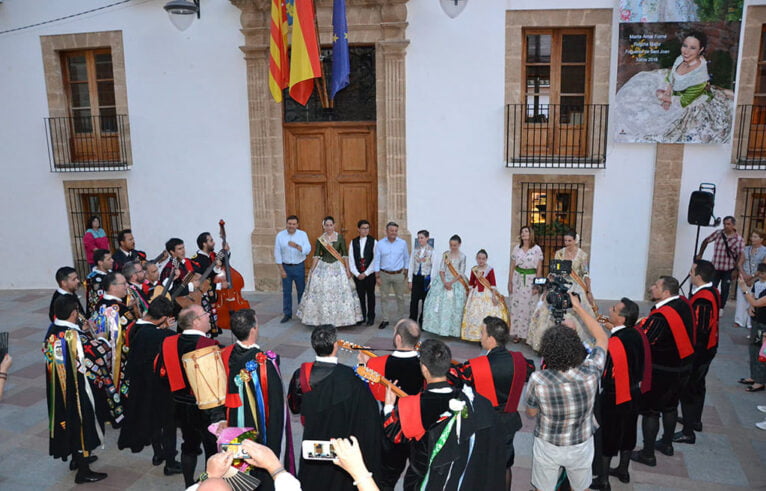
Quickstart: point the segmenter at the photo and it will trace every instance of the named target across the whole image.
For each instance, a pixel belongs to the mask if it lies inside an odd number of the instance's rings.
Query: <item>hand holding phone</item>
[[[320,460],[331,461],[336,458],[336,454],[333,445],[330,441],[308,440],[304,440],[302,443],[302,454],[304,459],[309,460]]]

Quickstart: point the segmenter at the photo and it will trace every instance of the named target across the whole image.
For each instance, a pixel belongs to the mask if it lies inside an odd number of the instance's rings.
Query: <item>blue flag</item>
[[[292,26],[293,24],[293,18],[295,11],[295,0],[284,0],[284,2],[286,9],[288,26]]]
[[[333,100],[337,92],[341,90],[349,84],[350,62],[349,57],[348,34],[345,0],[333,0],[333,55],[332,74],[330,90],[330,98]]]

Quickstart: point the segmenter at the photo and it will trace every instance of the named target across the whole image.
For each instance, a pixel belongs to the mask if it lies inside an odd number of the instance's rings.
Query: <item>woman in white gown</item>
[[[361,307],[351,279],[351,273],[348,266],[348,256],[347,247],[343,236],[335,231],[334,217],[327,216],[323,221],[324,233],[317,239],[314,249],[315,253],[307,287],[295,315],[306,325],[313,326],[323,325],[346,326],[353,325],[362,320]]]
[[[705,57],[706,37],[703,33],[691,32],[684,37],[681,52],[671,68],[639,72],[630,79],[618,90],[615,100],[615,140],[619,142],[702,143],[724,143],[729,140],[733,119],[734,101],[732,92],[709,85],[710,78]]]
[[[443,253],[438,274],[432,276],[432,281],[423,308],[423,330],[434,334],[456,337],[460,336],[460,330],[463,312],[467,296],[467,282],[464,276],[466,265],[466,256],[460,251],[461,239],[458,235],[453,235],[449,241],[449,250]]]

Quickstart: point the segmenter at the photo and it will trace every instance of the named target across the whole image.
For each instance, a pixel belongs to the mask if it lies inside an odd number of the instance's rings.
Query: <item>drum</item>
[[[227,385],[226,373],[219,346],[210,346],[187,353],[182,356],[182,364],[190,386],[200,409],[210,409],[225,404]]]

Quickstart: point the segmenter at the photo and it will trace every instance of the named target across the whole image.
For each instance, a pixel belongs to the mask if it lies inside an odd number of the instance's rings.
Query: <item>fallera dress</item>
[[[532,291],[537,266],[543,259],[543,252],[537,244],[525,251],[517,244],[512,251],[512,258],[515,263],[515,270],[511,272],[512,278],[513,293],[510,295],[511,335],[526,339],[531,318],[537,302],[537,298]]]
[[[447,290],[441,279],[441,275],[437,273],[432,275],[431,284],[423,308],[423,330],[437,335],[459,337],[460,329],[467,293],[465,288],[459,280],[454,283],[451,290]],[[457,260],[450,260],[449,253],[444,252],[438,272],[444,272],[445,280],[449,282],[455,279],[448,266],[449,261],[458,274],[464,275],[466,266],[466,256],[461,252]]]
[[[330,242],[325,235],[316,240],[314,251],[319,260],[310,274],[306,289],[295,315],[306,325],[313,326],[325,325],[348,326],[362,320],[361,307],[352,282],[347,276],[345,266],[325,247],[324,243],[330,244],[342,257],[347,259],[348,253],[345,241],[341,234],[337,234],[335,241]]]
[[[472,268],[469,282],[470,290],[464,310],[461,331],[461,338],[468,341],[479,341],[481,336],[481,326],[485,317],[494,316],[502,319],[510,325],[510,318],[505,299],[495,290],[496,283],[494,269],[488,265],[482,270],[477,266]],[[482,283],[482,278],[492,287],[488,288]],[[492,300],[494,295],[498,300],[496,305]]]

